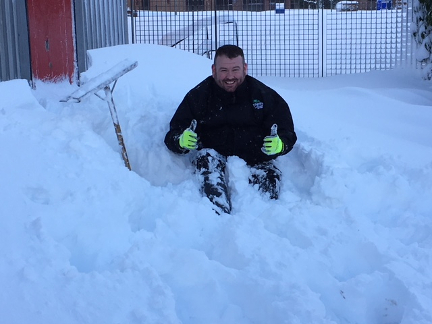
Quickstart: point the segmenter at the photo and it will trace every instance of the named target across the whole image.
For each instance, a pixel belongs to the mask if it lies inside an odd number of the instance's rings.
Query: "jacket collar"
[[[228,92],[226,91],[217,84],[213,77],[211,77],[212,81],[212,85],[214,89],[214,93],[215,93],[217,97],[224,101],[227,100],[232,102],[243,99],[248,97],[249,81],[249,77],[247,74],[244,81],[234,92]]]

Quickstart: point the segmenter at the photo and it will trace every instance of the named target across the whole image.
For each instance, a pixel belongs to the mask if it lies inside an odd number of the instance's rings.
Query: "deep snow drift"
[[[285,175],[279,201],[268,201],[247,183],[248,169],[242,160],[231,156],[228,163],[233,202],[233,215],[216,216],[206,198],[201,197],[187,156],[175,156],[162,144],[169,120],[186,92],[210,74],[211,60],[170,48],[150,45],[128,45],[90,51],[92,66],[81,79],[88,80],[126,58],[138,61],[138,67],[120,78],[113,93],[132,168],[128,171],[122,160],[107,104],[94,95],[81,103],[62,103],[58,101],[76,90],[76,85],[38,83],[36,90],[31,90],[24,79],[0,83],[0,150],[1,154],[0,221],[0,323],[11,324],[106,323],[263,324],[298,323],[421,324],[432,323],[432,85],[420,79],[418,71],[400,70],[312,79],[259,78],[281,93],[290,105],[299,139],[292,153],[278,159],[278,165]]]

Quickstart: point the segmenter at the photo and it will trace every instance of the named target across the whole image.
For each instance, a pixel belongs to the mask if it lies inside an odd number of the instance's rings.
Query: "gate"
[[[31,57],[32,75],[34,79],[56,81],[56,80],[67,79],[72,83],[74,81],[75,67],[75,46],[73,34],[73,5],[72,0],[61,0],[54,3],[49,0],[27,0],[27,13],[28,17],[30,49]]]
[[[215,48],[225,44],[235,44],[243,48],[249,68],[249,74],[258,76],[309,77],[321,77],[339,74],[356,73],[378,70],[391,69],[397,66],[412,63],[412,40],[409,28],[412,18],[411,3],[404,0],[394,0],[394,6],[379,6],[377,0],[342,1],[324,0],[286,0],[282,2],[275,0],[165,0],[132,0],[129,4],[129,11],[131,18],[132,42],[137,43],[150,43],[174,47],[212,58]]]

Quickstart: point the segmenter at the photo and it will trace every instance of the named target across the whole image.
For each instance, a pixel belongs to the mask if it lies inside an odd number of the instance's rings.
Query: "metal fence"
[[[216,48],[224,44],[236,44],[244,49],[249,68],[249,74],[257,76],[316,77],[340,74],[366,72],[372,70],[391,69],[399,65],[412,64],[412,38],[410,32],[410,25],[412,18],[411,4],[402,0],[379,0],[340,1],[288,0],[280,3],[269,0],[214,0],[210,2],[202,0],[168,0],[164,2],[157,0],[135,0],[130,5],[132,39],[134,43],[150,43],[171,46],[211,58]]]

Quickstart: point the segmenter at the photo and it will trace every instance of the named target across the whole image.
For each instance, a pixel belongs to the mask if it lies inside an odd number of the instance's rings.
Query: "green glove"
[[[180,147],[184,149],[193,150],[197,149],[198,145],[197,144],[197,135],[195,132],[196,124],[196,120],[193,120],[190,127],[183,131],[183,132],[179,138],[179,143]]]
[[[270,136],[266,136],[264,139],[263,147],[261,148],[262,152],[266,154],[267,155],[274,155],[282,152],[284,148],[284,144],[280,138],[277,134],[277,124],[274,124],[271,128],[271,134]]]
[[[268,155],[274,155],[279,153],[283,151],[284,147],[284,145],[282,141],[278,135],[274,136],[266,136],[264,139],[264,143],[262,149],[263,152]]]

